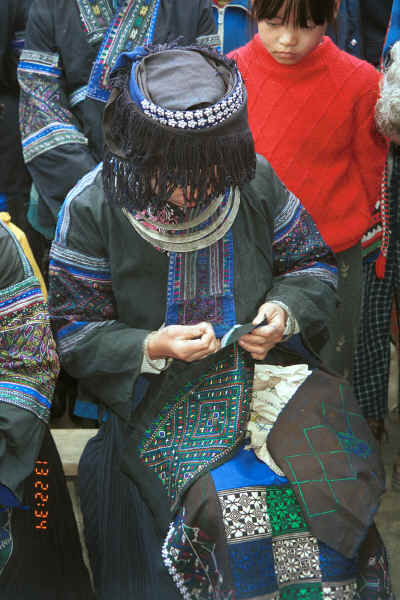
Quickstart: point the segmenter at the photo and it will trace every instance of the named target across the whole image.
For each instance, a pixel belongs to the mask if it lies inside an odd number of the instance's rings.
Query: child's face
[[[301,28],[295,26],[293,13],[291,15],[288,23],[284,24],[283,19],[285,4],[275,17],[269,20],[258,21],[258,29],[261,40],[267,50],[278,63],[286,65],[293,65],[298,63],[310,53],[321,42],[326,30],[327,24],[315,25],[311,20],[306,28]]]

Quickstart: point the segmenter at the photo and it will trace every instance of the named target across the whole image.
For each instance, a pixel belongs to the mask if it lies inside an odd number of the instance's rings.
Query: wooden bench
[[[98,433],[98,429],[75,429],[69,428],[67,429],[52,429],[51,432],[60,455],[61,460],[66,478],[69,479],[75,478],[77,475],[79,461],[84,448],[89,440]]]

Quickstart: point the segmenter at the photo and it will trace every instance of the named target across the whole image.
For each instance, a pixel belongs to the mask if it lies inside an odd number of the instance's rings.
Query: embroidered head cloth
[[[183,188],[186,200],[195,201],[198,206],[207,202],[209,198],[223,194],[227,187],[241,187],[253,177],[255,172],[255,150],[247,119],[247,94],[235,63],[212,50],[195,46],[185,47],[172,45],[143,48],[137,48],[134,52],[122,54],[117,61],[112,77],[112,92],[104,115],[105,153],[103,171],[104,187],[107,198],[132,210],[161,209],[177,186]]]

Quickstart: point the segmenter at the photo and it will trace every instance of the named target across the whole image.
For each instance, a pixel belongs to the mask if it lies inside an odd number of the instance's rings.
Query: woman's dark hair
[[[335,20],[336,4],[336,0],[254,0],[253,4],[252,13],[253,17],[258,21],[275,18],[283,6],[285,6],[283,17],[283,23],[287,24],[291,15],[294,14],[294,21],[295,25],[302,28],[306,27],[310,20],[317,25],[322,25],[326,23],[331,23]]]

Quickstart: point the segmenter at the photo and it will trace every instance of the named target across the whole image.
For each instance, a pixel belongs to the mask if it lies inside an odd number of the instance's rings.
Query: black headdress
[[[211,196],[223,194],[228,187],[240,187],[253,178],[255,170],[255,150],[247,119],[247,94],[235,63],[210,49],[195,46],[185,47],[172,45],[143,48],[137,48],[134,52],[121,54],[112,75],[112,91],[104,115],[105,149],[103,176],[105,193],[109,200],[135,211],[150,208],[157,210],[163,207],[176,187],[183,187],[186,200],[196,200],[198,205]]]

